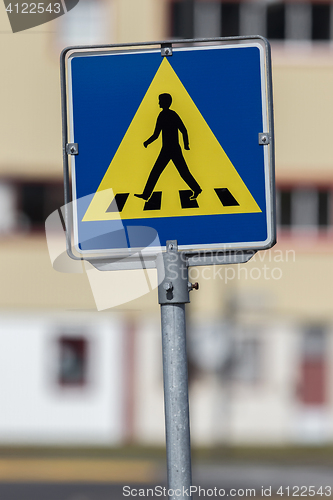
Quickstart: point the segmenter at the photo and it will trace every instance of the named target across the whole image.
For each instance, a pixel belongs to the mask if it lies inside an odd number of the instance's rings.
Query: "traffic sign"
[[[86,49],[73,49],[66,55],[65,68],[67,72],[69,133],[66,142],[71,159],[73,202],[74,247],[81,254],[112,255],[116,252],[127,256],[128,252],[147,247],[154,253],[155,244],[151,235],[156,233],[163,248],[167,240],[177,240],[179,250],[206,252],[269,248],[275,243],[273,152],[273,139],[269,55],[268,43],[259,37],[229,41],[221,39],[190,46],[180,46],[179,42],[170,43],[169,51],[158,48]],[[153,232],[140,229],[149,227]],[[129,228],[132,236],[128,242]]]

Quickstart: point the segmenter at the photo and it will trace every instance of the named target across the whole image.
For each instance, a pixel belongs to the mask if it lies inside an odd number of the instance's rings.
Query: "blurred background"
[[[187,306],[191,430],[196,482],[230,481],[241,485],[286,483],[290,471],[303,472],[303,481],[325,476],[333,462],[333,317],[332,298],[333,264],[333,152],[333,3],[327,1],[115,0],[82,0],[70,13],[44,25],[12,35],[5,8],[0,6],[1,69],[0,120],[0,474],[1,485],[54,481],[131,482],[165,481],[163,388],[159,308],[156,290],[121,307],[98,312],[86,273],[59,273],[52,269],[45,237],[45,218],[63,204],[59,55],[67,45],[135,42],[175,38],[210,37],[260,34],[270,39],[272,50],[276,145],[278,244],[269,251],[259,253],[247,265],[190,269],[192,280],[200,282],[200,290],[191,294],[191,304]],[[106,498],[86,492],[77,497],[76,492],[58,498]],[[17,498],[39,498],[37,493],[26,494]],[[15,498],[8,488],[1,498]]]

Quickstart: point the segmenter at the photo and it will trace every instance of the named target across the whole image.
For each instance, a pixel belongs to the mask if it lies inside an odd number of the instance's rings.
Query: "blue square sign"
[[[270,54],[268,42],[258,36],[244,39],[230,40],[219,39],[195,44],[172,42],[150,47],[67,48],[63,56],[63,73],[66,77],[63,98],[65,113],[64,146],[70,159],[72,191],[72,207],[73,247],[80,256],[100,256],[125,255],[143,248],[153,251],[158,242],[164,248],[167,240],[177,240],[179,250],[201,252],[269,249],[275,242],[274,158]]]

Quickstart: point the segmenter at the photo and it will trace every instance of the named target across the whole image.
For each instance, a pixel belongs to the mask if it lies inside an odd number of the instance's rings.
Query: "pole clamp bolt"
[[[168,292],[168,291],[172,291],[173,289],[173,284],[170,282],[166,282],[163,284],[163,288]]]
[[[188,290],[191,291],[194,289],[197,290],[199,289],[199,284],[198,282],[192,283],[188,282]]]

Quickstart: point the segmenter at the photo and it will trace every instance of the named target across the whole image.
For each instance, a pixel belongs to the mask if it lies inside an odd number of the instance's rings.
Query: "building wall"
[[[103,446],[116,445],[122,442],[125,436],[125,430],[123,425],[124,409],[122,393],[124,389],[123,325],[121,321],[106,316],[97,318],[89,314],[57,314],[45,312],[40,314],[22,311],[14,313],[0,313],[0,394],[1,404],[0,427],[0,444],[53,444],[57,445],[80,444],[98,444]],[[70,338],[84,337],[88,343],[86,381],[80,385],[70,384],[65,386],[59,382],[60,358],[58,342],[60,337],[65,335]]]
[[[332,169],[333,163],[330,147],[330,141],[333,131],[332,119],[333,101],[331,89],[333,80],[333,66],[330,46],[308,48],[308,50],[300,51],[277,48],[273,47],[273,72],[274,102],[276,133],[276,163],[278,180],[292,179],[316,181],[332,182]]]

